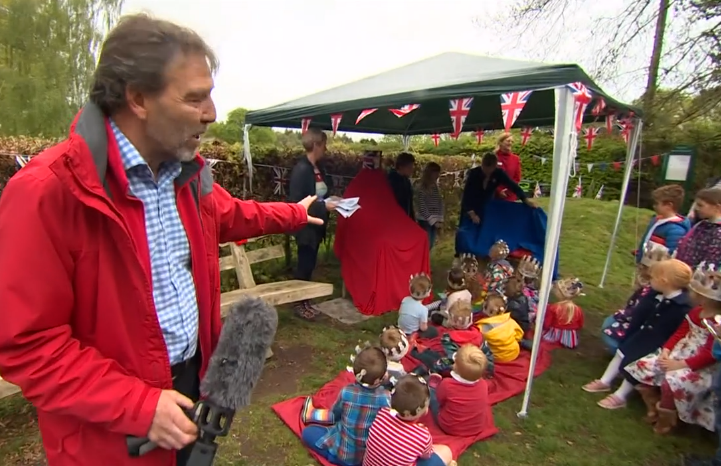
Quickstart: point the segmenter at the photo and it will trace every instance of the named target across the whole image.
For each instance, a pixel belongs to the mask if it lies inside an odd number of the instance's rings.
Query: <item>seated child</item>
[[[477,305],[482,303],[486,294],[483,276],[479,272],[479,266],[477,258],[471,254],[461,254],[460,259],[462,268],[464,272],[466,286],[472,297],[472,304]]]
[[[692,277],[692,272],[689,266],[675,258],[651,264],[649,272],[652,291],[642,298],[634,313],[634,317],[619,348],[600,379],[595,380],[583,386],[583,390],[590,393],[609,392],[614,379],[621,374],[621,369],[658,349],[672,336],[691,309],[691,303],[688,294],[685,290],[689,285]],[[627,398],[634,390],[633,384],[628,380],[624,380],[620,387],[614,393],[599,401],[598,405],[605,409],[617,409],[625,407]]]
[[[522,292],[527,297],[529,308],[529,318],[530,322],[534,322],[537,311],[538,301],[538,287],[537,283],[541,270],[541,265],[538,260],[529,255],[525,255],[520,261],[515,271],[515,276],[520,280],[523,285]]]
[[[375,418],[369,432],[363,466],[456,466],[450,448],[444,445],[433,445],[431,434],[426,426],[417,421],[428,412],[430,400],[429,388],[424,380],[415,376],[407,375],[400,379],[391,396],[391,408],[382,408]]]
[[[559,343],[567,348],[574,349],[578,344],[578,336],[577,332],[583,327],[584,321],[584,317],[582,309],[572,301],[575,297],[582,296],[583,284],[576,278],[571,279],[562,279],[554,282],[553,293],[558,302],[548,305],[546,311],[543,324],[543,339],[548,342],[555,343]]]
[[[713,375],[717,365],[712,353],[714,338],[702,321],[708,318],[712,323],[721,313],[721,277],[712,266],[707,266],[702,263],[696,270],[689,286],[691,301],[698,305],[691,310],[674,334],[660,349],[626,366],[624,372],[634,380],[629,380],[641,395],[647,409],[646,422],[655,423],[654,431],[658,434],[668,434],[675,426],[678,419],[686,423],[699,425],[713,433],[715,426],[713,399],[711,391]]]
[[[684,201],[684,191],[682,187],[674,184],[659,187],[652,192],[652,197],[654,202],[653,207],[656,214],[650,220],[636,253],[636,263],[642,263],[644,252],[649,244],[663,246],[671,254],[675,251],[679,242],[688,232],[691,227],[689,220],[678,213]]]
[[[484,278],[487,293],[494,292],[503,294],[506,281],[514,274],[514,270],[512,266],[507,260],[510,250],[506,242],[502,240],[498,240],[491,247],[489,251],[489,256],[490,260],[487,266]]]
[[[448,317],[444,324],[449,330],[441,337],[441,343],[444,349],[446,358],[445,359],[446,367],[438,367],[437,372],[444,372],[452,367],[452,359],[459,347],[468,344],[481,348],[488,360],[486,373],[492,375],[494,371],[494,360],[492,352],[484,340],[480,331],[477,327],[472,326],[472,307],[469,301],[461,300],[463,301],[456,301],[449,310]]]
[[[453,264],[447,275],[447,289],[445,301],[437,306],[437,311],[431,313],[431,321],[437,325],[442,325],[448,315],[448,309],[452,307],[455,302],[460,301],[465,301],[472,302],[472,296],[466,286],[466,280],[464,272],[459,261],[454,260]]]
[[[530,313],[529,304],[527,296],[523,294],[523,284],[521,280],[515,277],[508,278],[505,288],[505,295],[508,309],[511,317],[521,328],[525,334],[531,327]]]
[[[627,302],[625,308],[618,311],[605,319],[602,325],[602,340],[612,354],[617,350],[620,343],[625,337],[630,324],[641,297],[645,296],[650,290],[648,269],[651,264],[671,258],[666,248],[654,243],[647,243],[641,262],[637,266],[635,278],[636,284],[636,289]]]
[[[482,318],[476,322],[476,326],[481,330],[484,339],[487,343],[494,356],[495,363],[509,362],[515,360],[518,356],[520,352],[520,343],[523,339],[524,333],[521,328],[506,310],[506,305],[505,296],[495,293],[489,293],[483,305]],[[524,348],[530,348],[529,342],[524,342]]]
[[[676,258],[684,262],[694,269],[702,262],[717,264],[721,264],[721,216],[721,189],[703,189],[696,194],[696,202],[698,217],[702,220],[695,224],[686,236],[679,241],[676,251]]]
[[[471,345],[463,345],[455,355],[453,369],[450,377],[442,379],[435,390],[431,391],[431,411],[440,429],[447,434],[453,436],[476,436],[486,430],[494,427],[493,415],[489,399],[487,382],[483,377],[487,363],[485,355],[478,347]]]
[[[369,429],[378,411],[382,408],[390,407],[390,394],[381,385],[386,376],[387,360],[381,349],[376,347],[367,347],[356,356],[353,363],[353,372],[357,382],[342,388],[330,413],[335,423],[329,427],[310,425],[303,429],[301,437],[306,445],[331,463],[338,466],[360,466],[363,461]],[[305,405],[313,405],[308,398]]]
[[[399,329],[395,327],[385,327],[382,332],[379,339],[380,347],[386,356],[387,360],[387,372],[392,385],[403,376],[406,375],[405,369],[400,361],[406,356],[410,348],[410,344],[408,339],[404,333]]]
[[[426,338],[432,338],[437,335],[437,330],[433,327],[428,327],[428,309],[423,305],[422,301],[431,295],[432,287],[432,283],[430,277],[423,273],[411,276],[409,286],[410,296],[405,297],[402,301],[399,311],[398,322],[398,326],[407,336],[411,337],[414,333],[419,332],[419,337]]]

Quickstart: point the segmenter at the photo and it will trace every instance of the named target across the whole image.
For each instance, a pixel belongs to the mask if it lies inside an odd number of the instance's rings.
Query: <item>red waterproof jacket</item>
[[[128,458],[125,435],[147,436],[161,390],[173,388],[166,347],[154,307],[149,257],[142,202],[127,195],[128,184],[121,163],[119,151],[106,118],[96,106],[88,103],[75,119],[68,139],[35,157],[7,183],[0,201],[0,375],[20,387],[25,397],[35,406],[49,466],[175,466],[175,454],[161,449],[138,459]],[[221,329],[218,243],[297,229],[307,224],[307,213],[301,205],[236,200],[212,180],[211,170],[199,157],[184,165],[176,184],[177,206],[188,237],[199,310],[199,336],[203,376]]]

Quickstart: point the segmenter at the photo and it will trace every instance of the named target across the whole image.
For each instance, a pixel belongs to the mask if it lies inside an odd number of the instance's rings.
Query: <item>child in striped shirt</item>
[[[391,406],[389,393],[381,385],[387,374],[387,358],[379,347],[367,347],[359,352],[353,363],[353,372],[357,382],[342,388],[332,410],[333,418],[336,422],[330,428],[312,424],[304,428],[301,435],[303,441],[308,447],[331,463],[338,466],[360,466],[363,462],[369,429],[380,409]]]
[[[406,375],[400,379],[392,393],[391,402],[391,409],[382,408],[376,417],[370,429],[363,466],[456,466],[450,448],[444,445],[433,445],[431,434],[426,426],[417,422],[429,411],[430,397],[429,389],[424,379],[412,375]]]

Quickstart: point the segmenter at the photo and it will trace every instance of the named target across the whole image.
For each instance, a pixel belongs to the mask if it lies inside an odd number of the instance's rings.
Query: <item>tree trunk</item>
[[[663,51],[663,46],[668,14],[669,0],[659,0],[659,6],[657,18],[652,52],[649,67],[646,88],[644,94],[643,104],[647,125],[653,124],[652,109],[655,98],[656,91],[661,58]]]

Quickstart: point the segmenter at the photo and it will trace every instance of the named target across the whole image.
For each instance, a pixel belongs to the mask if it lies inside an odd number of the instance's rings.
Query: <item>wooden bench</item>
[[[220,246],[230,248],[230,254],[220,258],[220,271],[235,270],[239,288],[221,294],[221,316],[225,317],[230,307],[241,298],[245,296],[261,298],[273,305],[279,305],[333,295],[333,284],[295,280],[290,280],[257,285],[254,280],[251,267],[252,264],[285,257],[285,248],[281,245],[273,245],[268,247],[251,250],[246,250],[245,245],[233,243],[227,243]],[[248,239],[248,243],[256,242],[264,237]],[[268,357],[273,356],[270,351]]]
[[[0,376],[0,399],[2,399],[10,396],[20,392],[20,388],[4,380]]]

